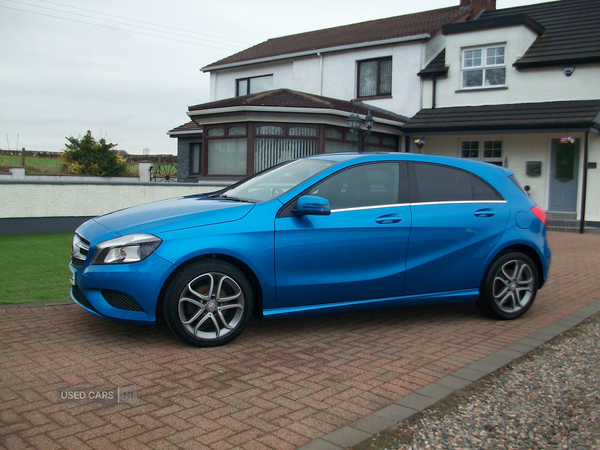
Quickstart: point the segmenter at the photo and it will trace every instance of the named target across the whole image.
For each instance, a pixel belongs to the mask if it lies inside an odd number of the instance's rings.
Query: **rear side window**
[[[424,163],[413,163],[411,173],[411,201],[424,203],[433,202],[468,201],[489,201],[502,200],[501,196],[487,183],[478,177],[468,172],[444,165]]]

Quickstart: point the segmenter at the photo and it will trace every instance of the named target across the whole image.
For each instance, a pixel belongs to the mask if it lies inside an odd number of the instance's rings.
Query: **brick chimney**
[[[483,10],[496,10],[496,0],[460,0],[460,8],[462,9],[471,8],[471,13],[469,16],[468,20],[473,19]]]

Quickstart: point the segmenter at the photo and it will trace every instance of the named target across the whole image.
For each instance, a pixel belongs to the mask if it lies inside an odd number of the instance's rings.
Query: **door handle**
[[[389,214],[378,217],[376,220],[376,223],[381,224],[392,224],[401,222],[402,218],[396,214]]]
[[[495,210],[487,208],[485,209],[483,209],[475,211],[474,215],[477,217],[492,217],[496,214]]]

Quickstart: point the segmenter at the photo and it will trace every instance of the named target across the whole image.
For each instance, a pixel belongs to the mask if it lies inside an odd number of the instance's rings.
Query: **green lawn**
[[[26,156],[25,161],[26,173],[35,173],[58,174],[63,172],[63,166],[60,158],[43,158]],[[21,166],[22,162],[22,157],[18,156],[0,155],[0,168],[7,169],[12,166]]]
[[[54,302],[68,300],[70,287],[68,266],[70,259],[71,247],[73,232],[40,234],[0,236],[0,303]]]
[[[62,163],[60,158],[46,158],[26,156],[25,165],[27,175],[28,174],[42,174],[57,175],[65,173]],[[18,156],[0,155],[0,171],[8,172],[9,167],[16,166],[21,166],[22,162],[22,157]],[[138,176],[139,172],[139,164],[128,164],[129,172],[130,172],[128,176]]]

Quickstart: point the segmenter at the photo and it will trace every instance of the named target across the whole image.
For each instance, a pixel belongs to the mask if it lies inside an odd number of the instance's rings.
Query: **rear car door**
[[[397,162],[366,163],[343,170],[322,181],[304,193],[328,198],[332,211],[329,216],[293,216],[288,205],[275,221],[275,261],[278,307],[283,308],[350,302],[402,296],[404,286],[406,253],[411,220],[410,207],[407,202],[407,179],[406,164]]]
[[[409,163],[409,172],[411,199],[412,227],[407,254],[407,274],[404,295],[412,295],[465,290],[479,288],[479,274],[486,258],[504,233],[509,215],[508,205],[498,192],[482,179],[469,172],[450,166],[428,163]]]

